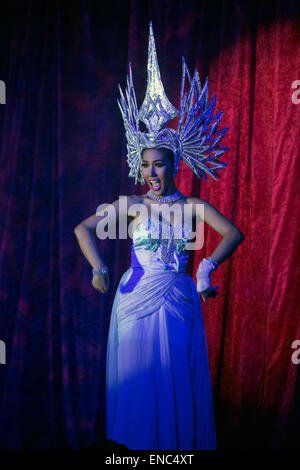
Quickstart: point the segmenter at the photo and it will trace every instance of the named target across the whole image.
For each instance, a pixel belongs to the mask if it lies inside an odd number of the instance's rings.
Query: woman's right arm
[[[74,231],[81,250],[87,260],[95,270],[106,266],[99,254],[96,242],[96,229],[98,222],[107,217],[107,215],[100,216],[95,214],[84,220],[75,227]],[[127,204],[124,208],[124,204],[119,205],[119,199],[113,202],[112,205],[115,209],[116,216],[114,220],[110,220],[110,228],[113,223],[117,224],[117,221],[122,219],[127,221],[128,213],[128,209],[132,201],[132,196],[127,196]],[[92,285],[98,290],[104,293],[109,289],[109,276],[104,274],[98,274],[93,276]]]

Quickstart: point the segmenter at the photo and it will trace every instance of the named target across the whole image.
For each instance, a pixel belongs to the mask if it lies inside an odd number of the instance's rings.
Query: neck
[[[182,194],[173,184],[173,188],[168,188],[168,189],[163,195],[155,196],[151,190],[148,191],[147,196],[151,199],[158,201],[158,203],[163,202],[161,203],[169,202],[173,202],[179,199],[181,199],[182,195]]]

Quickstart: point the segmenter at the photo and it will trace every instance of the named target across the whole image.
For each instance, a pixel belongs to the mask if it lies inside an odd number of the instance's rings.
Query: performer
[[[112,309],[107,347],[106,372],[106,425],[107,437],[131,449],[170,450],[216,449],[217,445],[206,338],[199,292],[204,301],[209,297],[216,297],[218,286],[212,288],[210,278],[211,272],[233,253],[244,237],[240,230],[207,201],[182,194],[176,187],[174,181],[181,158],[199,178],[209,175],[215,180],[221,177],[215,172],[228,165],[217,159],[228,149],[218,145],[228,129],[217,130],[222,113],[214,116],[215,98],[208,104],[208,79],[202,89],[197,71],[192,79],[184,60],[179,113],[165,96],[159,70],[151,22],[150,24],[148,59],[148,80],[146,96],[138,111],[130,66],[125,97],[120,87],[121,98],[119,104],[125,127],[128,146],[127,160],[130,168],[129,176],[135,178],[135,183],[148,184],[150,190],[144,195],[127,196],[126,209],[119,199],[111,204],[116,213],[115,223],[132,220],[132,250],[131,265],[119,282]],[[108,269],[99,255],[96,244],[95,230],[102,217],[98,213],[85,220],[74,229],[82,251],[93,268],[92,286],[103,293],[107,292],[109,285]],[[202,219],[224,237],[210,257],[202,260],[197,271],[197,289],[193,280],[186,272],[189,245],[195,237],[195,226],[198,221],[196,209],[204,206]],[[165,127],[166,123],[179,115],[178,131]],[[139,128],[140,120],[146,125],[148,132],[142,132]],[[166,216],[166,208],[172,209],[174,217]],[[191,214],[190,221],[184,216],[188,208]],[[189,88],[186,92],[186,78]],[[183,216],[178,223],[178,215]]]

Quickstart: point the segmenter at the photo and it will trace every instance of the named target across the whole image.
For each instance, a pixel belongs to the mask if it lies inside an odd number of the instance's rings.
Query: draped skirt
[[[131,267],[122,276],[115,296],[111,315],[107,348],[106,367],[106,437],[135,450],[178,450],[217,449],[211,384],[206,339],[200,299],[193,279],[185,272],[135,269]]]

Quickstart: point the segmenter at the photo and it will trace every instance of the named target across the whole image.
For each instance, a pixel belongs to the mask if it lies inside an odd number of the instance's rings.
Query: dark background
[[[98,242],[101,256],[110,268],[111,290],[103,296],[91,286],[91,269],[80,251],[73,230],[82,220],[95,213],[98,205],[118,199],[119,195],[145,193],[147,188],[134,185],[128,174],[123,126],[117,103],[119,82],[124,89],[128,63],[132,61],[133,77],[139,106],[145,94],[148,28],[152,19],[162,78],[168,98],[177,107],[179,103],[182,54],[192,70],[197,67],[202,81],[209,75],[210,98],[217,92],[217,111],[224,109],[222,125],[230,129],[222,143],[231,148],[221,159],[229,164],[218,181],[200,182],[183,163],[176,179],[177,186],[182,192],[206,199],[238,226],[246,238],[230,259],[224,262],[213,276],[213,285],[220,285],[220,296],[203,304],[212,379],[218,444],[220,449],[296,449],[299,443],[300,393],[299,367],[291,362],[292,342],[300,337],[299,306],[300,179],[299,150],[300,105],[292,102],[292,82],[300,79],[300,6],[298,0],[256,1],[203,0],[177,1],[41,1],[13,1],[0,7],[0,79],[6,82],[6,104],[0,107],[0,339],[6,342],[7,364],[0,366],[0,447],[4,449],[84,448],[105,437],[105,356],[110,313],[114,294],[120,278],[131,262],[129,240]],[[220,239],[218,234],[206,225],[204,248],[191,256],[189,271],[193,277],[202,258],[211,254]]]

